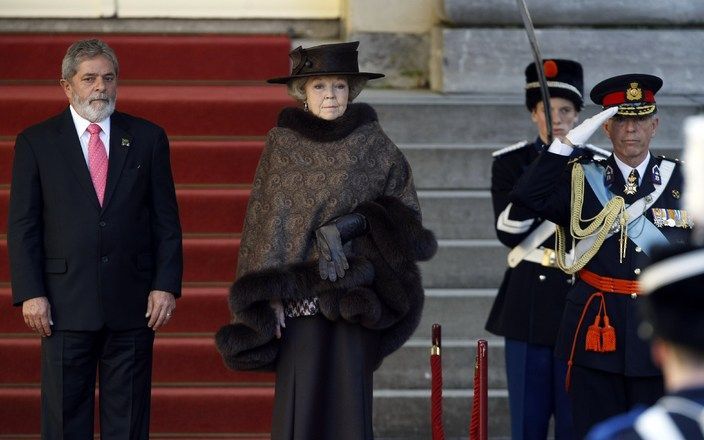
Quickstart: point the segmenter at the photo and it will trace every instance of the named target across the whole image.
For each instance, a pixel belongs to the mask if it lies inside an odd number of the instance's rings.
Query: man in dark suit
[[[61,84],[71,105],[63,112],[20,133],[16,141],[11,192],[8,235],[14,305],[21,306],[25,323],[42,337],[42,439],[92,439],[95,380],[98,369],[100,386],[100,426],[102,439],[148,439],[153,333],[169,321],[180,292],[182,272],[181,232],[166,134],[161,128],[145,120],[114,111],[117,90],[118,62],[112,49],[98,39],[74,42],[63,59]]]
[[[664,393],[661,371],[651,362],[648,344],[638,337],[640,289],[636,278],[650,261],[654,247],[686,242],[692,225],[681,205],[683,177],[679,163],[650,154],[650,142],[655,135],[658,123],[655,95],[663,81],[653,75],[629,74],[606,79],[592,89],[590,97],[605,110],[570,131],[566,136],[555,140],[547,151],[539,157],[523,175],[512,194],[513,200],[524,204],[544,218],[564,227],[578,243],[573,261],[561,260],[562,250],[557,251],[559,265],[567,272],[579,276],[568,294],[556,344],[556,355],[568,364],[567,385],[572,403],[574,425],[578,438],[583,438],[594,423],[625,411],[637,404],[651,405]],[[613,144],[614,154],[602,161],[569,158],[574,145],[581,145],[601,126]]]

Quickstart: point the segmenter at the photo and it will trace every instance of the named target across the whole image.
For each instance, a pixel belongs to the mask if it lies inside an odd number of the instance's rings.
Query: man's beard
[[[72,103],[77,113],[89,121],[95,123],[103,120],[109,117],[115,110],[115,96],[111,97],[104,93],[95,93],[91,95],[83,101],[76,93],[72,93],[73,98]],[[107,100],[107,102],[102,101],[97,105],[90,103],[95,100]]]

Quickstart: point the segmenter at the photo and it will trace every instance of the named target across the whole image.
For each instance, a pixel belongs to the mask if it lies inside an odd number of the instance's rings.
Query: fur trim
[[[366,215],[370,228],[370,233],[351,242],[353,256],[347,258],[350,266],[344,277],[334,282],[320,279],[316,261],[300,263],[248,274],[237,280],[231,288],[229,302],[236,322],[220,329],[216,336],[216,345],[228,367],[240,370],[272,368],[279,344],[274,335],[276,323],[273,311],[268,304],[271,299],[297,299],[316,296],[320,299],[320,311],[329,320],[343,319],[382,332],[379,361],[400,347],[412,335],[420,321],[424,298],[420,274],[416,262],[431,258],[437,249],[437,243],[432,232],[423,228],[416,212],[393,197],[381,197],[373,202],[362,203],[355,211]]]
[[[350,103],[347,108],[344,114],[335,120],[329,121],[316,116],[299,108],[291,107],[283,109],[279,114],[277,126],[293,130],[314,141],[321,142],[326,142],[335,141],[346,137],[356,129],[365,124],[378,121],[377,115],[374,109],[367,104],[361,103],[354,104]]]

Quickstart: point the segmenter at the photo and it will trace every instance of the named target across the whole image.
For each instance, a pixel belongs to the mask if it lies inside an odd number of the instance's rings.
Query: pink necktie
[[[89,169],[92,181],[101,206],[103,205],[104,194],[106,185],[106,181],[108,166],[108,159],[104,144],[100,138],[99,134],[102,130],[100,126],[93,123],[88,126],[87,130],[90,134],[88,145],[88,155]]]

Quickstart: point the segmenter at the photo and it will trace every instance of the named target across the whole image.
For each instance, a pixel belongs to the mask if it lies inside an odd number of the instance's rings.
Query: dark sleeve
[[[503,244],[509,247],[513,247],[519,244],[538,224],[535,213],[520,204],[511,202],[509,195],[514,188],[522,171],[521,164],[511,160],[511,157],[498,157],[493,161],[491,179],[491,194],[495,220],[494,225],[498,239]]]
[[[176,297],[181,296],[181,287],[183,268],[182,237],[174,184],[170,162],[169,143],[164,131],[160,130],[152,153],[151,184],[151,226],[154,239],[153,248],[155,252],[156,270],[152,285],[152,290],[162,290],[172,293]]]
[[[41,184],[37,162],[30,143],[21,133],[16,139],[13,167],[8,224],[8,243],[12,284],[13,305],[20,306],[25,300],[46,295],[43,277],[43,246],[42,197]]]
[[[523,205],[541,217],[563,226],[569,226],[570,211],[571,167],[567,167],[571,157],[545,152],[533,162],[519,179],[509,197],[512,202]]]

